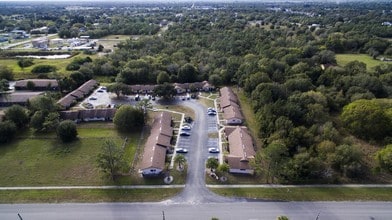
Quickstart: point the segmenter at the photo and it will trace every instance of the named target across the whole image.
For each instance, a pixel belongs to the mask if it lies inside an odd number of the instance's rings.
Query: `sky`
[[[337,2],[335,1],[344,2],[360,1],[367,2],[385,2],[389,0],[0,0],[0,2],[35,2],[33,1],[42,2],[52,3],[55,2],[130,2],[128,3],[137,2]]]

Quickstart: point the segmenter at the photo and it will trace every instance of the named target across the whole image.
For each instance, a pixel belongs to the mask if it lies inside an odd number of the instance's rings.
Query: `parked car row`
[[[190,136],[191,134],[192,125],[190,124],[191,122],[189,123],[187,122],[183,124],[179,130],[179,135],[182,136]],[[188,150],[186,148],[180,147],[181,148],[177,148],[176,151],[178,153],[188,153]]]

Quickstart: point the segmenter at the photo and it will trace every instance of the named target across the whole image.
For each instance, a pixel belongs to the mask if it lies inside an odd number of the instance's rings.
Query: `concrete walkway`
[[[209,188],[310,188],[314,187],[325,188],[392,188],[392,184],[324,184],[304,185],[289,185],[269,184],[259,184],[255,185],[205,185]]]
[[[183,188],[186,186],[184,185],[125,185],[123,186],[57,186],[27,187],[0,187],[0,191],[11,190],[56,190],[75,189],[148,189],[163,188],[161,189],[170,188]]]
[[[315,187],[322,188],[392,188],[392,184],[340,184],[342,185],[336,184],[328,184],[322,185],[324,184],[306,185],[288,185],[268,184],[246,185],[212,185],[210,184],[205,186],[208,188],[311,188]],[[26,187],[0,187],[0,191],[13,190],[52,190],[75,189],[152,189],[159,188],[163,189],[172,188],[184,188],[186,185],[126,185],[122,186],[48,186]]]

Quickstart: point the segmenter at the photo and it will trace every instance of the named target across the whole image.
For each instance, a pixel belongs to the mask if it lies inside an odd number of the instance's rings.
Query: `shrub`
[[[31,72],[36,74],[41,73],[48,73],[56,71],[56,67],[55,66],[47,65],[38,65],[34,67],[31,71]]]

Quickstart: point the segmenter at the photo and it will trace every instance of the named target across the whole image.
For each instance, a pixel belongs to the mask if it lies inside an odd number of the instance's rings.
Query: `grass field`
[[[365,63],[367,67],[368,72],[369,71],[374,67],[378,65],[385,63],[383,62],[378,60],[374,60],[373,58],[366,54],[336,54],[336,56],[337,64],[340,66],[344,66],[348,63],[352,61],[359,61]]]
[[[64,76],[68,75],[74,71],[67,71],[66,68],[67,65],[72,62],[72,60],[76,57],[85,57],[89,56],[93,59],[95,55],[87,55],[80,53],[80,54],[68,59],[33,59],[34,65],[27,67],[23,69],[19,67],[17,63],[17,59],[0,59],[0,66],[6,66],[10,68],[13,72],[14,74],[14,78],[17,79],[35,78],[38,77],[34,74],[30,72],[35,66],[40,65],[51,65],[56,67],[57,69],[57,73]]]
[[[105,49],[111,49],[111,50],[115,49],[116,45],[119,43],[128,39],[134,38],[138,38],[137,36],[123,35],[110,35],[99,39],[97,43],[98,44],[102,45],[104,48]]]
[[[392,197],[392,192],[391,188],[345,188],[347,187],[335,188],[331,187],[329,188],[309,187],[304,188],[235,188],[227,189],[229,188],[214,189],[210,189],[214,192],[221,195],[231,197],[242,197],[252,199],[281,200],[279,201],[390,201]]]
[[[140,135],[140,132],[124,134],[119,133],[114,129],[109,127],[101,126],[97,123],[98,127],[82,126],[78,127],[78,140],[65,145],[57,139],[54,132],[47,134],[35,134],[29,131],[24,132],[17,137],[12,143],[5,145],[1,145],[0,151],[0,186],[32,186],[55,185],[103,185],[112,184],[108,178],[104,178],[96,165],[96,156],[100,151],[102,143],[105,139],[110,139],[116,142],[117,145],[122,146],[124,142],[124,138],[128,136],[128,140],[125,146],[125,151],[126,159],[129,164],[132,161]]]
[[[183,189],[179,188],[172,189],[167,189],[97,189],[85,190],[79,189],[57,190],[27,190],[5,191],[0,191],[0,203],[42,203],[87,202],[158,202],[170,198],[179,193]]]
[[[253,137],[256,141],[255,141],[258,148],[259,149],[261,148],[260,143],[262,143],[262,141],[256,137],[260,129],[260,125],[257,122],[256,117],[253,111],[250,101],[245,95],[243,91],[240,91],[235,89],[234,91],[237,93],[238,98],[240,102],[242,112],[244,115],[246,122],[246,124],[248,128],[251,132]]]

